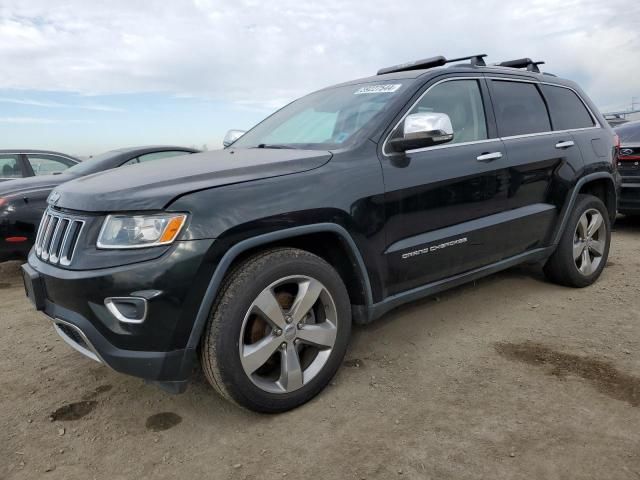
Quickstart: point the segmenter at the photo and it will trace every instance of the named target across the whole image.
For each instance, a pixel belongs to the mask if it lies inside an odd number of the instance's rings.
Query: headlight
[[[122,249],[141,248],[169,244],[173,242],[180,232],[187,218],[187,214],[154,214],[152,215],[110,215],[105,219],[98,238],[97,247],[104,249]]]

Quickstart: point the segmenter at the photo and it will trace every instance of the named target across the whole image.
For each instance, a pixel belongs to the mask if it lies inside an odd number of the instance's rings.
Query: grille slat
[[[59,222],[59,217],[55,216],[52,216],[47,229],[43,243],[42,260],[48,260],[50,253],[50,249],[51,243]]]
[[[67,233],[70,220],[65,218],[61,218],[58,223],[54,237],[52,240],[50,251],[50,259],[52,263],[57,263],[59,260],[59,256],[63,241]]]
[[[36,248],[36,253],[38,256],[41,254],[42,246],[42,240],[44,233],[46,230],[51,217],[48,213],[45,212],[38,231],[35,244]]]
[[[36,238],[35,247],[36,256],[49,263],[67,266],[71,264],[76,247],[82,230],[85,223],[84,221],[67,215],[47,210],[43,216]]]

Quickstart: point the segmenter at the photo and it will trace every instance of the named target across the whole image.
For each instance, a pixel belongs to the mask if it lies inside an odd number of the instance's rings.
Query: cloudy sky
[[[119,146],[155,143],[173,143],[218,148],[227,128],[247,128],[289,100],[323,86],[374,73],[380,67],[439,54],[451,57],[488,52],[490,62],[526,56],[547,61],[546,70],[577,80],[603,110],[629,107],[632,96],[640,97],[640,2],[636,0],[538,0],[530,1],[464,0],[437,2],[426,0],[371,1],[327,0],[316,3],[293,0],[106,0],[0,0],[0,147],[51,148],[85,156]]]

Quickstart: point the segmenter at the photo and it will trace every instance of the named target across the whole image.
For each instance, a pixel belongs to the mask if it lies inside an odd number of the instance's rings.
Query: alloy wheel
[[[594,273],[599,267],[605,251],[607,234],[606,230],[606,226],[601,213],[597,210],[592,208],[585,211],[581,216],[575,231],[573,246],[573,255],[575,264],[579,272],[584,276],[588,276]]]
[[[255,385],[265,391],[273,393],[287,393],[297,390],[310,382],[322,369],[329,359],[337,337],[338,320],[335,302],[326,287],[316,279],[306,276],[291,276],[277,280],[262,291],[252,303],[244,318],[240,334],[239,345],[240,360],[245,373]]]

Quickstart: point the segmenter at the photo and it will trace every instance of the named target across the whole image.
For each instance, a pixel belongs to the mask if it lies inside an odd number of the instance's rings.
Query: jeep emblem
[[[54,190],[50,195],[48,199],[48,203],[53,206],[55,206],[59,200],[61,196],[59,192]]]

